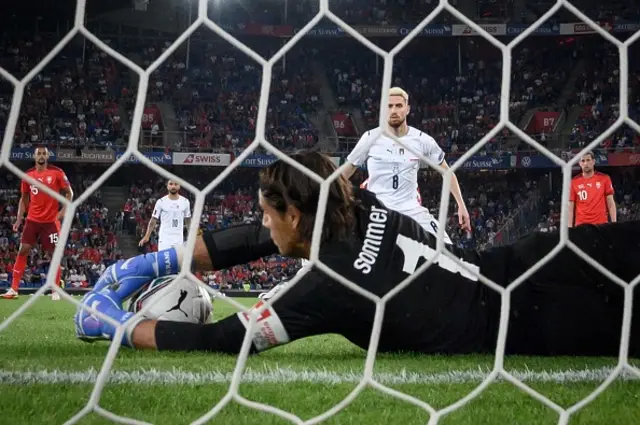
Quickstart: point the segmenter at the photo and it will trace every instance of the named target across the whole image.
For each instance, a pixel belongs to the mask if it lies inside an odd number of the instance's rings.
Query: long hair
[[[315,223],[320,192],[320,184],[283,160],[279,160],[264,168],[260,171],[260,190],[264,199],[269,205],[282,214],[286,212],[289,206],[297,208],[301,213],[301,217],[298,236],[301,240],[310,241]],[[343,240],[348,238],[353,232],[355,225],[355,212],[356,202],[353,196],[353,187],[345,177],[341,175],[331,182],[327,203],[321,238],[322,242],[330,240]],[[318,152],[304,152],[291,155],[292,159],[325,179],[331,175],[337,168],[330,158]]]

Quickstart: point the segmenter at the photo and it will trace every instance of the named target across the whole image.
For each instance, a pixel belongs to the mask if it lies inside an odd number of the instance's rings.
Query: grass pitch
[[[75,307],[65,302],[53,302],[47,297],[43,297],[0,334],[0,424],[63,424],[87,405],[94,383],[108,349],[108,342],[89,344],[75,340],[72,319]],[[112,413],[148,423],[173,425],[191,423],[214,407],[227,393],[237,358],[225,355],[140,352],[122,348],[115,361],[109,381],[101,395],[99,405]],[[307,420],[332,408],[356,388],[362,375],[366,353],[339,336],[331,335],[307,339],[249,358],[239,393],[248,400],[273,406]],[[491,356],[454,356],[378,355],[374,375],[380,383],[426,402],[438,410],[457,401],[475,389],[493,365]],[[616,358],[544,358],[518,357],[505,359],[505,368],[528,385],[562,407],[569,407],[593,392],[616,364]],[[492,424],[537,425],[558,423],[559,415],[512,384],[501,380],[492,384],[474,400],[440,420],[439,424]],[[426,410],[367,387],[351,404],[324,422],[328,424],[405,425],[426,424],[430,417]],[[570,424],[640,425],[640,379],[627,375],[616,381],[591,403],[570,417]],[[209,422],[230,425],[291,423],[278,416],[262,412],[231,402]],[[27,299],[0,301],[0,321],[4,319]],[[94,412],[77,422],[81,424],[108,424],[114,423]],[[217,319],[233,313],[233,308],[218,299],[214,305]],[[237,301],[250,306],[255,300],[243,298]]]

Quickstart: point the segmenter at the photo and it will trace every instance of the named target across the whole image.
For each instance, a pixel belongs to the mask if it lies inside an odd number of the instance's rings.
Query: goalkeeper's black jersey
[[[337,273],[372,294],[382,297],[412,275],[416,275],[414,280],[387,302],[378,351],[416,351],[428,353],[453,353],[485,351],[495,342],[495,319],[499,306],[497,295],[479,281],[473,271],[482,269],[482,273],[492,279],[499,279],[491,269],[478,265],[479,257],[475,251],[464,251],[448,246],[452,253],[466,263],[468,270],[442,255],[427,269],[418,275],[418,267],[435,257],[436,239],[408,217],[384,207],[371,192],[356,190],[356,199],[361,203],[357,208],[357,227],[350,241],[323,243],[320,250],[320,260]],[[328,333],[340,334],[362,348],[366,348],[370,339],[376,306],[373,302],[314,267],[284,293],[259,319],[253,330],[254,351],[262,351],[277,345],[313,335]],[[245,232],[249,237],[218,238],[211,256],[216,267],[221,268],[253,259],[246,256],[255,249],[262,256],[276,251],[267,233],[256,224],[235,230]],[[202,334],[203,344],[192,347],[224,352],[238,352],[249,322],[247,313],[239,313],[211,325]],[[158,348],[163,349],[164,325],[160,324],[156,333]],[[235,253],[233,258],[225,256],[227,249]],[[215,244],[206,238],[208,246]],[[232,247],[233,243],[247,246]]]

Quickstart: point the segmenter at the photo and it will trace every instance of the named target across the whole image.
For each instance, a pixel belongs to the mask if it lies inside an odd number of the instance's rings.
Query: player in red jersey
[[[18,297],[18,290],[27,262],[27,258],[32,247],[39,241],[44,251],[52,254],[58,241],[60,226],[60,221],[65,215],[65,206],[59,211],[58,201],[35,186],[23,181],[21,185],[21,194],[16,221],[13,228],[16,233],[22,224],[24,212],[27,211],[27,218],[23,229],[20,248],[14,265],[11,288],[0,297],[4,299],[14,299]],[[35,151],[35,166],[25,173],[41,182],[53,190],[62,193],[70,202],[73,198],[73,193],[64,171],[57,167],[48,165],[49,152],[46,147],[38,147]],[[61,271],[59,267],[55,283],[60,284]],[[58,300],[60,295],[52,291],[52,300]]]
[[[569,227],[578,226],[584,224],[603,224],[609,221],[613,222],[617,222],[616,206],[614,198],[614,189],[610,178],[608,175],[595,171],[595,158],[593,152],[588,152],[580,159],[580,165],[583,172],[572,179],[570,191],[569,218]]]

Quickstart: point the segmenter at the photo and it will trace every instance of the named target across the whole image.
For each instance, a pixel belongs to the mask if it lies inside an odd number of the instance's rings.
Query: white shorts
[[[437,237],[438,226],[439,224],[437,219],[425,208],[422,208],[407,212],[402,213],[414,219],[423,229]],[[445,229],[444,234],[444,240],[446,244],[453,244]]]
[[[159,240],[158,245],[158,251],[160,251],[165,250],[177,245],[181,245],[185,242],[184,241],[179,239],[171,239],[167,240]]]

